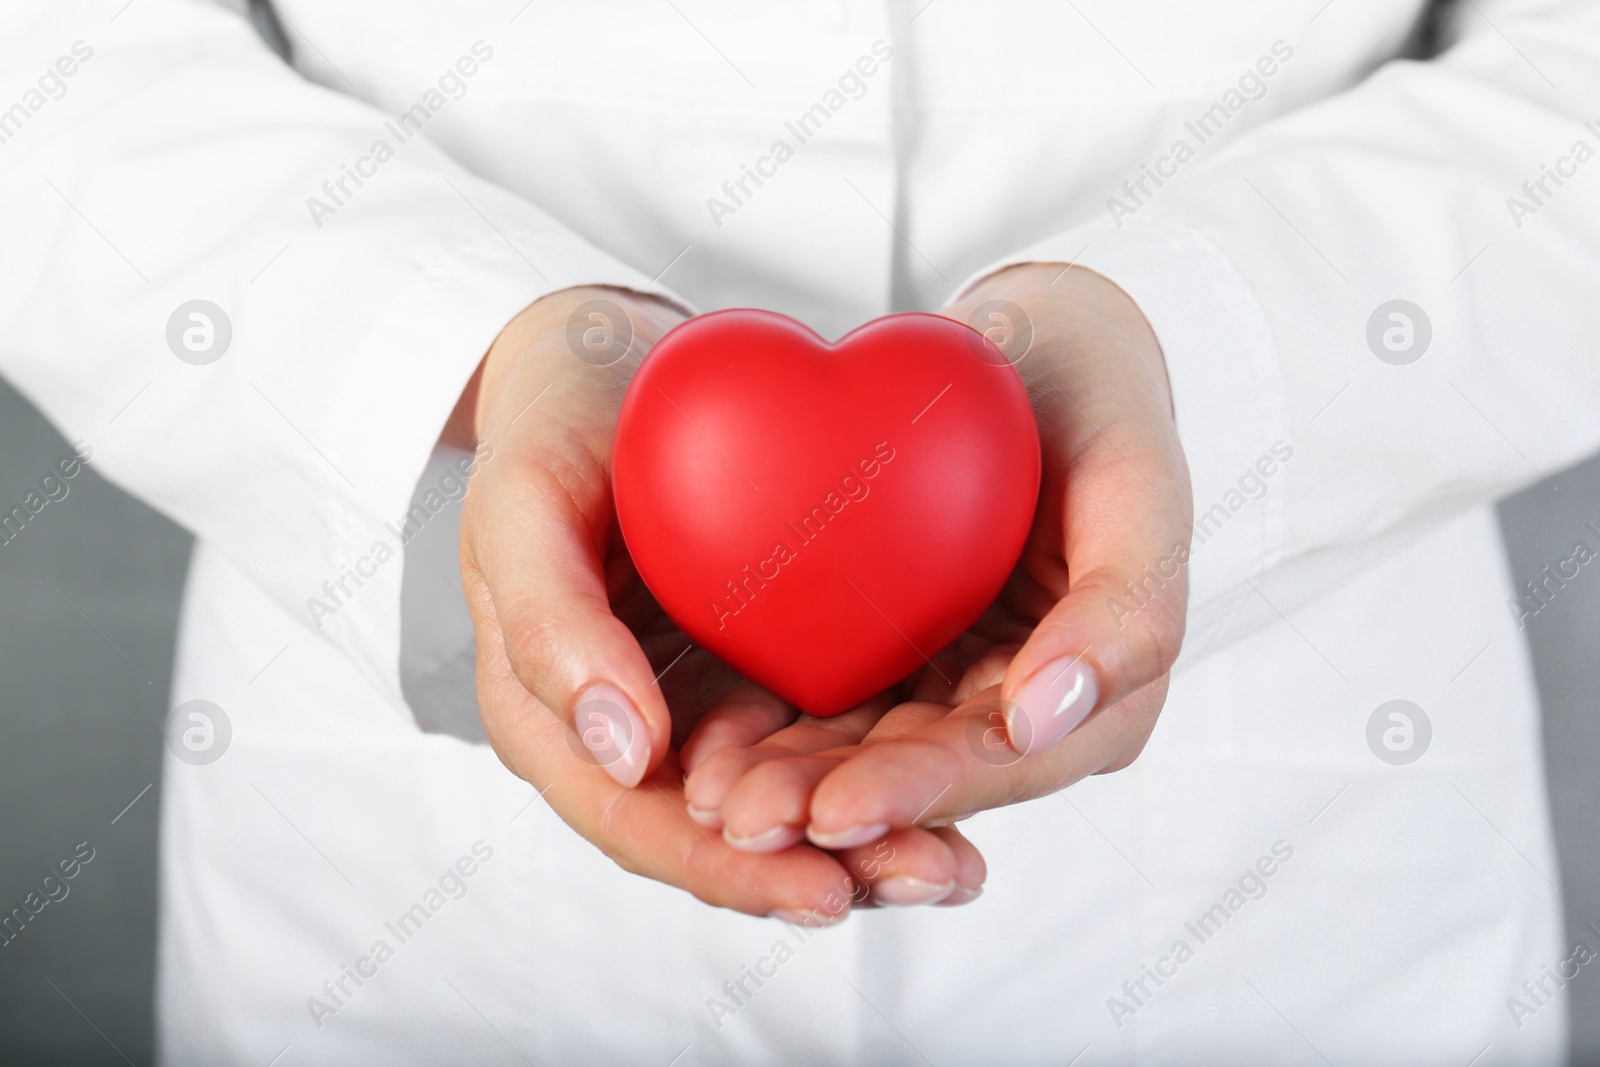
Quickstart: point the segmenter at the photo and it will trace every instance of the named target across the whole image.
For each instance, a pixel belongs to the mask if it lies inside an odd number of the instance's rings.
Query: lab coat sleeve
[[[1544,479],[1600,445],[1600,211],[1600,5],[1578,0],[1480,0],[1460,6],[1447,50],[1431,62],[1391,61],[1339,96],[1271,119],[1223,144],[1200,144],[1189,128],[1172,131],[1196,150],[1192,160],[1154,160],[1170,177],[1113,191],[1102,216],[987,266],[976,278],[1012,261],[1078,262],[1113,279],[1143,307],[1165,352],[1195,493],[1189,634],[1183,659],[1192,662],[1285,615],[1458,513]],[[1275,72],[1293,78],[1293,56]]]
[[[89,465],[188,528],[261,585],[318,639],[339,643],[396,701],[400,570],[410,494],[450,411],[494,337],[519,310],[544,294],[578,284],[606,284],[660,293],[647,277],[590,246],[534,206],[464,171],[421,135],[405,138],[393,115],[305,80],[269,52],[242,17],[188,0],[139,0],[131,7],[52,0],[0,14],[0,201],[0,371],[89,455]],[[207,345],[206,323],[175,312],[194,299],[222,308],[232,335],[219,359],[198,365],[183,344]],[[493,59],[464,41],[483,79],[494,77]],[[453,481],[437,488],[440,500],[460,491]],[[213,346],[225,327],[210,314]],[[35,525],[69,520],[41,512]]]

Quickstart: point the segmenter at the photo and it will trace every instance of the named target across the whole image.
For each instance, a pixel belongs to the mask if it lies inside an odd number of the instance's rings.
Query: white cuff
[[[689,309],[687,302],[642,273],[540,218],[499,223],[494,231],[464,243],[433,261],[400,291],[356,353],[320,433],[336,466],[350,484],[330,480],[333,536],[327,543],[330,553],[358,552],[381,543],[400,554],[406,513],[441,432],[466,385],[495,338],[512,318],[543,295],[580,285],[603,285],[655,295]],[[320,627],[355,650],[370,679],[395,701],[401,701],[398,676],[401,567],[388,567],[335,615],[321,619]],[[491,217],[515,219],[521,202],[485,183],[472,182],[467,189],[476,204],[499,199]],[[337,575],[348,569],[350,560],[331,557],[323,562],[327,573]]]

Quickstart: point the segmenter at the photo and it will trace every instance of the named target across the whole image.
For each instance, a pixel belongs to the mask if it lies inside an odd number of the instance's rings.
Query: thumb
[[[635,787],[653,768],[670,743],[670,715],[647,658],[631,630],[611,612],[603,555],[609,512],[606,500],[580,500],[553,474],[550,459],[530,458],[486,465],[482,482],[469,491],[469,505],[476,504],[470,533],[462,539],[462,567],[471,611],[481,620],[480,633],[502,643],[507,661],[521,684],[574,731],[574,753],[601,767],[622,786]]]
[[[1046,615],[1008,669],[1001,691],[1008,741],[1022,755],[1050,747],[1097,710],[1109,706],[1167,674],[1178,654],[1184,631],[1185,582],[1188,548],[1186,540],[1167,544],[1166,552],[1143,565],[1106,564],[1073,581],[1068,594]]]
[[[605,554],[613,526],[609,461],[620,398],[638,358],[678,313],[619,292],[593,299],[599,291],[573,290],[536,301],[505,329],[486,358],[476,407],[480,441],[493,444],[495,460],[480,467],[468,489],[461,538],[463,580],[478,633],[502,644],[506,662],[524,687],[573,730],[574,751],[629,788],[638,784],[667,753],[671,736],[670,714],[647,658],[632,631],[612,613]],[[581,312],[595,304],[628,321],[628,349],[622,358],[598,366],[572,347],[570,305]],[[502,706],[485,705],[485,715],[513,714]]]
[[[1037,573],[1059,576],[1065,563],[1065,593],[1044,616],[1008,668],[1000,690],[1011,747],[1024,754],[1052,746],[1096,710],[1110,706],[1168,674],[1183,642],[1187,609],[1191,506],[1187,468],[1169,416],[1164,412],[1146,412],[1096,431],[1086,446],[1047,457],[1047,485],[1040,508],[1059,522],[1060,539],[1044,538],[1060,548],[1029,547],[1040,554]],[[1123,438],[1113,446],[1110,434]]]

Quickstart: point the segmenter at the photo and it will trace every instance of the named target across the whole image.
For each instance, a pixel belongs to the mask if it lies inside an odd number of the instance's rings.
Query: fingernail
[[[1099,693],[1093,670],[1080,659],[1063,658],[1046,665],[1021,687],[1006,713],[1008,739],[1015,750],[1024,755],[1053,745],[1078,725],[1094,708]]]
[[[969,889],[958,884],[952,892],[937,904],[942,907],[957,906],[969,903],[982,895],[983,890],[981,886],[975,889]]]
[[[806,836],[813,844],[826,849],[842,849],[856,847],[867,844],[884,836],[889,830],[888,824],[881,823],[855,825],[843,830],[829,833],[819,832],[813,827],[807,827]]]
[[[905,906],[935,903],[946,898],[955,888],[954,881],[938,884],[912,877],[897,876],[874,883],[872,893],[874,900],[879,904],[893,906]]]
[[[580,697],[574,712],[573,726],[584,746],[594,758],[617,782],[626,787],[636,786],[643,777],[649,758],[649,735],[644,721],[627,696],[611,685],[599,684],[589,687]]]
[[[722,833],[726,842],[741,851],[763,853],[780,851],[800,841],[804,836],[804,831],[800,827],[788,825],[780,825],[763,832],[746,837],[741,837],[732,833],[724,826]]]
[[[691,804],[686,803],[686,812],[692,820],[704,828],[715,831],[723,829],[723,822],[719,810],[700,809]]]
[[[769,912],[769,917],[778,919],[789,924],[816,928],[834,925],[844,921],[850,913],[850,908],[844,908],[836,912],[830,912],[819,909],[779,908]]]

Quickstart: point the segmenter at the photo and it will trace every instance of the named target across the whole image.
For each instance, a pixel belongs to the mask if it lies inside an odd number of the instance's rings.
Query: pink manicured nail
[[[858,847],[872,842],[884,836],[889,830],[888,824],[882,823],[856,824],[843,830],[829,833],[819,832],[813,827],[808,827],[806,831],[807,838],[818,847],[835,850]]]
[[[704,828],[715,831],[723,829],[723,822],[719,810],[709,810],[697,808],[692,804],[686,803],[686,812],[692,820]]]
[[[935,903],[944,899],[955,889],[954,881],[938,884],[911,877],[897,876],[872,884],[872,898],[881,905],[905,906]]]
[[[1063,658],[1048,664],[1023,685],[1006,713],[1008,739],[1015,750],[1024,755],[1053,745],[1078,725],[1094,709],[1098,694],[1097,680],[1090,666],[1081,660]]]
[[[789,847],[803,839],[804,831],[799,826],[779,825],[768,830],[748,837],[741,837],[733,834],[724,826],[723,837],[728,844],[742,851],[759,853],[776,852]]]
[[[584,691],[574,711],[573,726],[584,746],[603,769],[622,785],[631,788],[640,782],[648,765],[650,745],[648,731],[642,718],[626,695],[611,685],[597,684]]]

